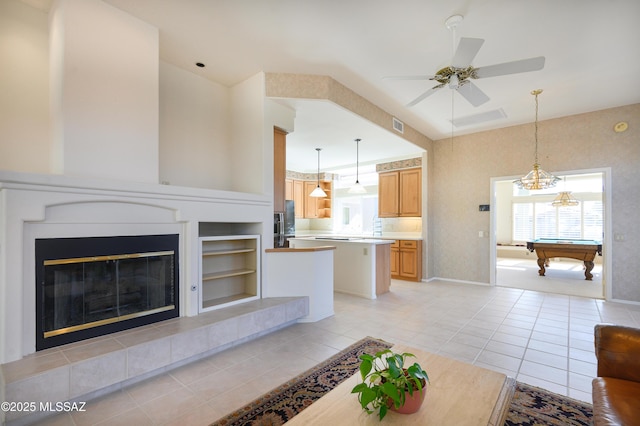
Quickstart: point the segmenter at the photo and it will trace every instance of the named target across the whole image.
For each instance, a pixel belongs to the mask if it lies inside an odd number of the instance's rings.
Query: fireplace
[[[36,351],[132,328],[179,316],[178,250],[180,237],[176,234],[159,235],[36,239]]]

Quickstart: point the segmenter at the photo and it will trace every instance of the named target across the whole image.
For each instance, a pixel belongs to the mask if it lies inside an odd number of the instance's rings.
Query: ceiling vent
[[[393,117],[393,121],[392,123],[393,129],[402,134],[403,134],[404,130],[404,123],[397,119],[398,118]]]

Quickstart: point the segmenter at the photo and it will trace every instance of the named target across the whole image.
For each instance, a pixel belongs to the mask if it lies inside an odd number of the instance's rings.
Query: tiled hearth
[[[42,402],[85,401],[212,354],[292,324],[298,319],[308,315],[308,299],[304,297],[291,298],[268,298],[237,305],[191,317],[182,317],[38,352],[22,359],[2,365],[1,377],[4,388],[4,401],[28,402]],[[43,413],[26,416],[22,413],[6,413],[6,424],[26,424],[43,415]]]

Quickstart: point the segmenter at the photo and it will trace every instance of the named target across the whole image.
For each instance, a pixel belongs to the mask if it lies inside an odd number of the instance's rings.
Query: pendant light
[[[568,207],[575,206],[579,205],[579,201],[572,196],[570,191],[560,191],[557,195],[551,204],[555,207]],[[566,190],[566,176],[563,182]]]
[[[580,202],[571,195],[571,191],[560,191],[552,203],[552,206],[557,207],[562,207],[577,206]]]
[[[318,157],[317,181],[317,187],[311,192],[310,196],[319,198],[327,196],[323,189],[320,186],[320,154],[321,148],[316,148],[317,153]]]
[[[359,183],[359,142],[362,140],[358,138],[359,139],[355,139],[356,145],[357,154],[356,167],[356,181],[354,185],[348,190],[348,193],[355,194],[362,194],[367,192],[364,186]]]
[[[559,178],[541,169],[538,162],[538,95],[544,90],[540,89],[536,89],[530,93],[535,96],[535,158],[532,170],[527,175],[513,182],[521,189],[534,190],[544,189],[554,187]]]

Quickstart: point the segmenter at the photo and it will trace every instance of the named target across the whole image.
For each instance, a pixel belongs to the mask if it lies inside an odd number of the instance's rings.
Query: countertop
[[[265,249],[265,252],[270,253],[296,252],[311,252],[331,250],[335,250],[337,248],[334,246],[318,246],[314,247],[296,248],[291,247],[279,248],[273,248]]]
[[[335,239],[337,240],[349,238],[347,239],[380,240],[389,240],[393,241],[400,240],[421,240],[423,239],[421,235],[417,233],[411,233],[401,232],[393,233],[391,232],[376,236],[368,235],[333,234],[320,233],[316,232],[303,231],[301,232],[296,232],[295,238],[304,238],[319,237],[329,239]]]
[[[350,243],[363,244],[374,245],[391,244],[396,240],[394,239],[363,238],[355,237],[348,237],[328,236],[314,237],[308,236],[310,237],[301,237],[289,238],[289,241],[316,241],[319,243],[328,243],[333,244]]]

